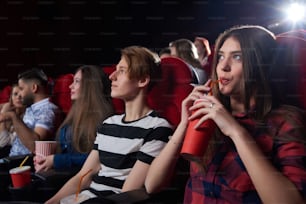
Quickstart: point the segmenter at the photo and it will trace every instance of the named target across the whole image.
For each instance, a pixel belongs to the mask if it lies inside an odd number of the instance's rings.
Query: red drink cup
[[[27,185],[31,182],[31,167],[29,166],[23,166],[21,167],[17,167],[10,170],[9,172],[11,176],[12,182],[14,188],[19,188],[23,187]]]
[[[215,130],[216,126],[216,125],[213,120],[209,119],[205,121],[201,124],[201,126],[196,129],[193,127],[198,123],[199,119],[195,119],[191,121],[190,121],[187,128],[186,133],[181,151],[181,155],[186,159],[192,161],[197,161],[199,162],[202,158],[208,146],[211,137]]]

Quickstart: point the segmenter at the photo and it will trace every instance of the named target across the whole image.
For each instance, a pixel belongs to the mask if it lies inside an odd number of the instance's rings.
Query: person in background
[[[159,53],[160,60],[161,59],[167,57],[171,57],[171,51],[169,47],[165,47],[161,49]]]
[[[186,62],[190,69],[192,73],[193,79],[194,79],[192,83],[195,84],[204,84],[207,80],[207,75],[200,62],[198,58],[197,50],[193,42],[187,39],[179,39],[169,43],[169,46],[171,51],[171,55],[179,58]]]
[[[19,86],[22,103],[26,108],[26,109],[23,119],[17,117],[16,113],[12,111],[3,113],[0,116],[0,121],[11,121],[13,125],[17,135],[12,144],[9,156],[25,155],[34,153],[36,140],[54,140],[55,132],[61,120],[61,115],[58,107],[50,101],[48,90],[48,79],[45,73],[39,69],[33,68],[18,75],[18,86]]]
[[[276,61],[275,50],[277,46],[274,34],[260,26],[237,26],[227,30],[217,38],[212,77],[205,85],[195,87],[191,94],[182,103],[182,110],[181,121],[167,145],[151,164],[145,183],[146,190],[150,193],[158,191],[164,187],[180,153],[181,147],[189,120],[200,119],[194,128],[198,128],[205,120],[212,119],[218,128],[210,141],[209,147],[200,162],[191,162],[190,176],[185,189],[184,203],[236,203],[305,203],[306,193],[306,162],[305,115],[296,107],[279,103],[279,93],[274,90],[275,86],[273,78]],[[211,91],[209,84],[218,82],[212,89],[213,95],[205,94]],[[193,103],[200,98],[197,104]],[[196,111],[191,116],[191,111]]]
[[[194,42],[195,47],[196,47],[200,63],[201,63],[202,67],[205,67],[207,65],[208,61],[208,57],[210,56],[211,52],[211,51],[210,47],[209,42],[206,38],[202,37],[195,37]]]
[[[17,136],[14,127],[11,121],[0,122],[0,158],[2,158],[8,156],[9,154],[12,143],[16,137]],[[20,94],[19,93],[19,88],[17,84],[13,84],[12,87],[9,102],[3,104],[0,114],[11,111],[15,112],[16,116],[22,119],[23,116],[25,112],[25,108],[22,103]]]
[[[36,172],[43,171],[53,168],[58,170],[60,169],[81,168],[93,146],[96,135],[96,129],[99,123],[114,113],[114,111],[110,94],[111,86],[110,81],[106,75],[102,70],[102,68],[91,65],[84,65],[77,69],[72,83],[69,87],[71,91],[71,99],[73,102],[72,107],[59,129],[57,133],[57,139],[59,142],[59,152],[53,155],[50,155],[44,158],[37,156],[34,157],[34,164]]]
[[[166,144],[169,136],[173,133],[172,127],[167,120],[158,116],[157,112],[151,109],[147,103],[147,95],[159,78],[161,73],[160,60],[157,54],[152,52],[146,48],[137,46],[125,47],[121,52],[121,59],[117,65],[115,70],[109,77],[112,82],[111,91],[111,97],[123,100],[125,105],[125,113],[107,118],[98,128],[94,148],[89,155],[81,170],[73,177],[51,198],[45,204],[58,204],[62,198],[75,194],[81,178],[82,178],[80,189],[82,191],[78,196],[85,196],[94,203],[100,203],[104,196],[136,189],[143,187],[147,172],[152,161]]]

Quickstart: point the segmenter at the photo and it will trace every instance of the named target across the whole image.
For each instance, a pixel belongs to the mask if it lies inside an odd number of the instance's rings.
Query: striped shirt
[[[97,136],[95,142],[94,149],[99,151],[99,157],[101,165],[101,170],[94,177],[89,190],[92,192],[99,191],[112,191],[119,194],[126,179],[137,160],[150,164],[153,160],[160,152],[167,142],[169,137],[173,131],[171,126],[165,119],[158,117],[155,111],[151,111],[144,117],[138,120],[130,122],[124,122],[124,114],[120,115],[115,115],[105,120],[102,125],[98,129]]]

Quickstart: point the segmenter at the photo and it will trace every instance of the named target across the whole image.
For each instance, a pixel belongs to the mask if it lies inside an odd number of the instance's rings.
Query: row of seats
[[[165,117],[175,126],[177,125],[180,119],[180,112],[181,102],[190,92],[192,88],[191,82],[192,78],[190,70],[185,62],[178,58],[172,57],[168,57],[161,60],[162,72],[162,78],[153,89],[150,93],[148,97],[148,102],[151,107],[161,113],[161,115]],[[73,73],[67,73],[59,76],[53,80],[52,97],[52,101],[60,107],[63,113],[67,114],[71,106],[70,91],[69,85],[73,82]],[[0,93],[0,104],[8,101],[11,89],[11,85],[7,85]],[[116,113],[124,113],[124,102],[118,99],[113,99],[113,103],[116,111]],[[115,70],[115,66],[106,66],[102,68],[106,74],[109,75]]]

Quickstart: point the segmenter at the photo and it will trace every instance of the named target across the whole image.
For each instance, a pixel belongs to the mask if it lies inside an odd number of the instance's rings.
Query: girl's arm
[[[196,86],[190,94],[182,103],[181,120],[173,135],[169,141],[158,156],[154,159],[149,169],[148,174],[145,181],[145,186],[148,193],[152,193],[157,192],[163,187],[168,184],[174,172],[180,152],[183,141],[191,112],[190,107],[193,105],[194,101],[202,97],[206,93],[210,90],[209,85],[211,82],[211,80],[208,80],[205,85],[201,86]]]

